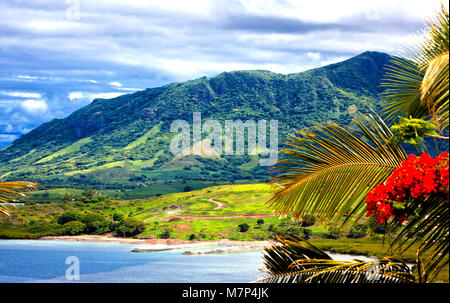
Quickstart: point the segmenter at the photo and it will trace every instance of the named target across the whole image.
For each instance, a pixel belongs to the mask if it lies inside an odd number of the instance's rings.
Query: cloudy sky
[[[440,0],[415,1],[407,0],[340,1],[308,0],[148,0],[48,0],[44,1],[26,0],[0,0],[0,147],[7,145],[16,138],[44,122],[57,118],[62,118],[96,98],[109,98],[143,89],[205,76],[213,76],[224,71],[248,69],[263,69],[281,73],[298,72],[344,60],[368,50],[380,51],[398,55],[403,46],[413,45],[418,41],[425,26],[424,19],[434,16],[440,7]]]

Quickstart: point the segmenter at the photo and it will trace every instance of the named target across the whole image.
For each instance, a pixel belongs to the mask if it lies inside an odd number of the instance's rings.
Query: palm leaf
[[[429,252],[425,262],[421,262],[423,269],[423,281],[432,280],[437,273],[443,268],[449,265],[449,252],[450,240],[449,236],[450,228],[450,217],[448,196],[443,194],[431,196],[423,203],[411,205],[411,202],[406,205],[407,208],[414,208],[416,212],[415,216],[410,217],[406,225],[402,226],[397,222],[392,222],[391,229],[402,227],[401,231],[397,234],[390,246],[396,246],[398,250],[404,251],[416,244],[419,244],[418,253],[418,257],[422,257],[427,252]]]
[[[449,52],[447,51],[431,61],[424,76],[421,86],[421,104],[427,107],[429,114],[434,116],[436,124],[441,125],[441,131],[448,127],[449,122],[448,119],[448,114],[449,106],[448,108],[449,96]]]
[[[440,125],[441,131],[448,127],[448,122],[449,60],[449,15],[443,4],[441,11],[438,15],[436,22],[428,21],[427,34],[424,41],[418,47],[407,52],[407,59],[394,58],[386,68],[385,78],[382,82],[382,87],[386,88],[383,94],[385,97],[386,106],[384,112],[388,122],[394,121],[398,116],[418,118],[424,119],[428,117],[433,117],[436,123]]]
[[[428,115],[428,107],[421,102],[421,89],[422,81],[425,75],[424,71],[420,70],[418,64],[406,59],[400,58],[393,58],[385,68],[385,77],[382,81],[381,86],[385,88],[383,92],[385,106],[383,112],[384,115],[387,122],[395,122],[399,116],[417,118],[422,118]]]
[[[259,282],[270,283],[383,283],[409,283],[414,282],[414,278],[409,268],[404,262],[387,257],[382,260],[366,261],[352,260],[354,261],[340,261],[334,260],[325,252],[312,245],[306,241],[298,237],[277,235],[276,242],[272,246],[265,249],[264,261],[265,267],[265,271],[268,276],[257,281]]]
[[[23,181],[18,181],[16,182],[8,182],[0,183],[0,212],[6,215],[10,215],[9,214],[8,206],[13,206],[10,202],[15,202],[18,197],[24,197],[25,193],[36,189],[38,185],[35,183]]]
[[[274,171],[281,174],[271,180],[280,183],[285,187],[278,190],[267,203],[280,215],[291,214],[295,220],[306,214],[314,214],[327,221],[334,219],[339,220],[347,212],[343,225],[353,216],[360,217],[364,214],[366,196],[371,189],[388,178],[396,167],[407,157],[401,146],[392,145],[388,142],[392,134],[380,117],[364,116],[365,123],[359,118],[353,119],[359,129],[345,128],[334,123],[325,126],[319,125],[311,129],[298,132],[299,136],[292,136],[286,144],[291,148],[280,151],[287,155],[287,159],[279,160]]]

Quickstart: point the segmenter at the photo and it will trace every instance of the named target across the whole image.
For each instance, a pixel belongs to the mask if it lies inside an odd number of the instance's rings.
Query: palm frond
[[[325,252],[321,250],[299,237],[287,236],[283,236],[277,235],[276,242],[272,246],[265,249],[264,261],[265,267],[265,271],[268,276],[257,281],[265,283],[409,283],[414,282],[414,278],[409,267],[402,261],[387,257],[382,260],[366,261],[352,260],[354,261],[340,261],[334,260]]]
[[[23,181],[18,181],[16,182],[6,182],[0,183],[0,212],[6,215],[10,215],[9,214],[8,206],[13,206],[10,202],[15,202],[18,197],[24,197],[26,192],[29,192],[36,189],[38,185],[35,183]]]
[[[280,151],[288,156],[288,159],[279,160],[273,171],[281,174],[271,180],[280,183],[285,187],[278,190],[268,202],[269,206],[273,208],[279,215],[292,214],[293,219],[297,219],[308,213],[318,215],[320,219],[331,220],[335,218],[337,222],[347,212],[343,225],[353,216],[360,217],[364,214],[366,196],[371,189],[388,178],[396,167],[406,158],[406,154],[400,146],[388,143],[392,133],[380,118],[369,115],[364,117],[365,122],[358,118],[354,119],[358,129],[345,128],[334,123],[325,126],[319,125],[311,129],[298,132],[299,136],[292,136],[286,144],[291,148]]]
[[[428,21],[427,33],[423,43],[416,48],[408,51],[407,59],[394,58],[387,67],[385,77],[382,82],[382,87],[385,87],[384,95],[386,104],[384,112],[386,115],[386,121],[392,122],[399,116],[426,119],[424,118],[430,117],[434,118],[434,122],[440,125],[441,132],[448,127],[448,110],[449,72],[448,68],[449,62],[449,15],[444,6],[442,4],[441,12],[438,14],[436,22]]]
[[[382,94],[383,94],[385,106],[383,110],[383,114],[387,122],[395,122],[399,116],[417,118],[425,118],[428,114],[428,107],[421,102],[421,89],[422,81],[425,75],[424,71],[419,69],[418,64],[406,59],[400,58],[393,58],[385,68],[385,78],[382,80],[381,87],[385,88]]]
[[[449,235],[450,229],[450,217],[448,196],[443,195],[431,197],[419,206],[415,205],[416,215],[408,220],[406,225],[402,226],[397,222],[392,222],[391,229],[402,227],[402,228],[390,245],[401,251],[405,251],[413,245],[418,244],[418,257],[424,256],[424,254],[428,252],[425,263],[422,261],[424,281],[433,279],[434,275],[438,273],[442,268],[449,265],[449,253],[450,239]],[[405,207],[411,207],[409,204]]]
[[[421,85],[421,104],[427,107],[428,113],[434,117],[436,124],[441,125],[441,131],[448,127],[449,121],[448,122],[449,84],[449,53],[448,51],[434,58],[428,66]]]

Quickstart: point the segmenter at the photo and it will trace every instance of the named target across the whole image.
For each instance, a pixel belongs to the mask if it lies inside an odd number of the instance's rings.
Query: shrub
[[[362,238],[366,236],[367,234],[368,226],[365,224],[357,224],[348,232],[350,233],[346,236],[349,238],[357,239],[358,238]]]
[[[62,225],[63,225],[66,223],[73,221],[80,221],[82,214],[79,212],[75,210],[71,210],[63,213],[58,217],[57,222]]]
[[[84,232],[86,228],[85,224],[79,221],[72,221],[65,223],[62,227],[62,231],[64,235],[76,235],[80,234]]]
[[[171,230],[169,229],[165,229],[161,235],[160,236],[161,239],[170,239],[171,237]]]
[[[87,233],[105,233],[110,231],[111,229],[111,225],[109,221],[102,215],[100,214],[92,213],[90,214],[82,215],[80,219],[81,222],[85,224]]]
[[[119,213],[114,213],[113,216],[113,220],[116,221],[122,221],[124,219],[124,215]]]
[[[184,188],[184,192],[186,192],[193,191],[193,187],[189,186],[185,186]]]
[[[62,230],[60,225],[56,223],[41,222],[37,222],[33,220],[32,220],[25,226],[25,230],[28,232],[35,234],[39,234],[41,236],[54,235],[58,235],[62,234]]]
[[[134,236],[145,231],[145,223],[135,218],[124,218],[117,226],[117,234],[126,237]]]
[[[329,228],[327,233],[325,234],[325,238],[330,239],[338,239],[341,235],[341,231],[340,233],[339,229],[331,227],[332,228]]]
[[[249,230],[250,226],[246,223],[241,223],[243,224],[238,225],[238,230],[241,232],[245,232]]]
[[[258,219],[257,222],[258,225],[262,225],[266,222],[262,219]]]
[[[306,240],[310,239],[312,235],[312,230],[307,228],[304,228],[303,231],[303,238]]]
[[[309,214],[302,217],[301,226],[304,227],[308,227],[314,225],[316,221],[316,217],[313,215],[309,215]]]

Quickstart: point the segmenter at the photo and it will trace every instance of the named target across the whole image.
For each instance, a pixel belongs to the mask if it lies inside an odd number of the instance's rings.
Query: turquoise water
[[[37,282],[74,282],[66,280],[66,271],[72,264],[66,264],[66,259],[71,256],[77,257],[80,265],[80,280],[75,282],[87,282],[110,283],[120,282],[137,283],[173,283],[177,282],[194,283],[198,282],[215,283],[251,282],[261,277],[261,272],[257,270],[263,267],[261,252],[252,252],[217,255],[181,255],[187,249],[160,252],[144,253],[134,253],[130,251],[139,246],[127,244],[91,243],[86,242],[15,240],[0,240],[0,283]]]

